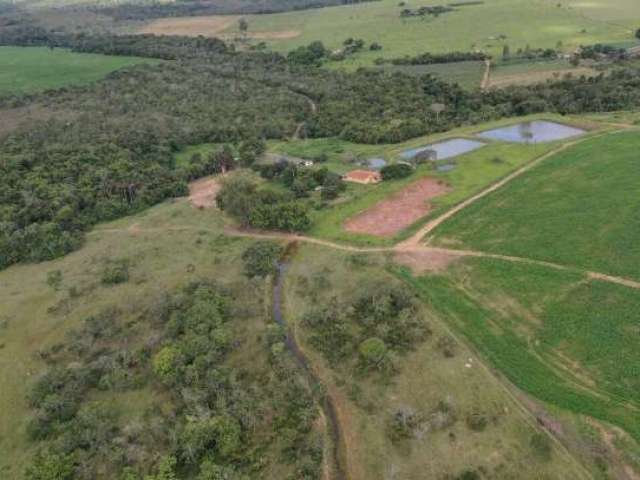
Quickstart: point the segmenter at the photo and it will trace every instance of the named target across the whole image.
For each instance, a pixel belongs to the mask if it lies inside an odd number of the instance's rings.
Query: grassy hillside
[[[323,10],[248,17],[250,32],[271,32],[273,38],[263,34],[263,39],[277,50],[284,51],[319,39],[331,48],[338,48],[347,37],[362,38],[368,43],[377,42],[384,46],[381,52],[366,52],[345,63],[347,67],[371,63],[376,57],[395,57],[415,54],[427,51],[438,52],[457,50],[467,51],[473,48],[483,49],[495,55],[500,55],[504,44],[509,44],[512,51],[530,46],[538,48],[555,48],[560,40],[565,50],[570,51],[580,45],[601,42],[619,42],[631,40],[633,27],[640,21],[640,8],[631,0],[623,0],[588,2],[560,2],[545,0],[486,0],[482,4],[459,7],[456,11],[433,17],[401,19],[399,14],[402,8],[416,8],[433,3],[422,0],[401,7],[396,0],[383,0],[369,4],[328,8]],[[287,39],[278,39],[278,33],[287,32]],[[238,25],[234,25],[225,33],[231,33]],[[506,40],[497,40],[500,35],[506,36]]]
[[[72,85],[77,85],[99,80],[112,71],[144,61],[149,62],[149,60],[132,57],[110,56],[74,53],[63,49],[52,50],[42,47],[0,47],[0,94],[9,93],[26,93]]]
[[[20,480],[35,451],[45,446],[75,450],[75,460],[99,468],[94,477],[89,468],[84,478],[121,478],[114,465],[125,463],[133,466],[138,478],[173,447],[163,434],[172,429],[175,435],[185,435],[176,422],[185,411],[203,421],[200,397],[204,390],[187,395],[187,390],[197,390],[192,367],[179,378],[192,386],[180,388],[151,381],[147,367],[151,353],[158,345],[163,306],[169,297],[185,300],[181,289],[193,281],[212,281],[227,293],[232,319],[228,330],[237,340],[224,362],[219,362],[209,381],[220,382],[215,391],[228,396],[235,411],[253,412],[251,432],[242,441],[249,450],[242,454],[241,466],[260,465],[254,474],[272,478],[295,476],[296,462],[305,462],[306,468],[318,463],[296,449],[292,455],[289,440],[302,447],[295,428],[313,420],[308,414],[290,424],[287,415],[308,403],[308,397],[287,390],[273,375],[286,377],[287,386],[299,384],[289,367],[272,360],[278,356],[265,345],[269,323],[269,284],[263,280],[251,281],[244,276],[242,254],[252,240],[222,237],[223,218],[214,212],[195,209],[185,200],[156,207],[140,215],[104,225],[92,233],[83,249],[56,261],[10,268],[0,272],[0,381],[3,386],[0,395],[0,477]],[[114,348],[121,352],[124,370],[108,381],[106,377],[82,399],[79,416],[87,422],[99,421],[88,412],[104,412],[109,415],[106,428],[99,422],[94,435],[75,422],[75,435],[55,433],[38,441],[29,439],[35,413],[26,399],[45,371],[54,367],[80,370],[83,361],[106,362]],[[128,263],[128,282],[105,284],[105,268],[122,260]],[[197,470],[182,467],[181,478],[195,478]],[[106,319],[106,330],[116,328],[116,336],[105,336],[99,319]],[[323,435],[321,423],[303,435]],[[197,336],[191,334],[191,352],[197,352]],[[68,424],[60,422],[54,431],[64,432]],[[186,403],[179,411],[173,410],[181,401],[183,392]],[[207,349],[211,356],[217,348],[210,342]],[[230,383],[224,379],[227,372],[234,372]],[[77,449],[72,437],[83,438]],[[102,441],[99,453],[90,450]],[[76,352],[81,359],[69,360]],[[289,399],[292,395],[297,398],[297,405]],[[286,409],[273,408],[277,402]],[[224,341],[224,333],[219,332],[219,340]]]
[[[637,187],[640,171],[637,164],[637,153],[640,143],[637,131],[612,134],[589,140],[549,159],[530,172],[462,211],[435,231],[435,243],[473,248],[484,251],[540,259],[631,278],[639,279],[640,255],[637,239],[639,225]]]

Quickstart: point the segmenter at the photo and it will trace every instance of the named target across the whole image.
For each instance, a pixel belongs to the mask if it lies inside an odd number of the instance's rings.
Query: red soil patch
[[[431,178],[425,178],[414,183],[387,199],[382,201],[345,222],[345,229],[350,232],[368,234],[378,236],[391,236],[406,228],[427,214],[432,210],[428,200],[448,192],[450,188],[441,181]]]
[[[217,178],[202,178],[189,184],[189,200],[194,207],[199,208],[208,208],[216,206],[215,199],[220,187],[220,185]]]

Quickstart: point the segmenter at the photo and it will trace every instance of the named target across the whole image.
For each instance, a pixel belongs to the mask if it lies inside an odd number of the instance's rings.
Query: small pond
[[[379,170],[386,166],[387,164],[386,160],[385,160],[381,158],[371,158],[363,162],[365,166],[375,170]]]
[[[484,138],[508,142],[525,143],[538,143],[551,142],[579,136],[585,133],[585,130],[554,122],[546,121],[534,121],[532,122],[525,122],[501,128],[480,132],[478,136]]]
[[[436,158],[433,160],[441,160],[455,157],[460,155],[480,148],[486,145],[485,143],[478,141],[470,140],[461,138],[457,138],[416,148],[402,152],[401,157],[405,159],[410,159],[422,152],[429,150],[436,152]]]

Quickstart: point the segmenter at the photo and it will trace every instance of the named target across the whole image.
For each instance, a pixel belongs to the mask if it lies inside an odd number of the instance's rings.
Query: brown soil
[[[208,177],[192,182],[189,186],[189,200],[194,207],[199,208],[206,208],[215,207],[216,203],[215,199],[220,187],[217,177]]]
[[[163,18],[155,20],[140,28],[138,33],[146,33],[160,35],[173,35],[196,36],[231,38],[240,36],[240,33],[224,32],[237,23],[240,17],[233,15],[214,15],[210,16],[179,17],[171,18]],[[301,31],[291,30],[283,31],[263,31],[247,32],[246,37],[261,40],[282,40],[294,38],[300,35]]]
[[[450,188],[442,182],[432,178],[425,178],[414,183],[387,199],[382,201],[345,222],[345,229],[350,232],[367,234],[379,236],[391,236],[406,228],[427,214],[432,210],[428,200],[448,192]]]
[[[216,36],[238,21],[240,17],[231,15],[215,15],[211,16],[181,17],[156,19],[140,29],[138,33],[147,33],[159,35],[209,36],[211,37]]]
[[[447,252],[439,250],[428,250],[403,251],[399,251],[395,254],[394,259],[399,264],[409,267],[414,273],[419,275],[428,272],[442,272],[446,270],[450,264],[456,260],[462,258],[458,255],[453,255]]]

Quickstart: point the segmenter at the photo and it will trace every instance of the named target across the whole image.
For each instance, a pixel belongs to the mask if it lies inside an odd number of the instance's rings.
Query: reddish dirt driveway
[[[411,184],[399,192],[368,209],[347,220],[344,226],[347,231],[355,233],[363,233],[378,236],[391,236],[406,228],[427,214],[432,209],[428,201],[451,190],[444,182],[433,178],[425,178]]]

